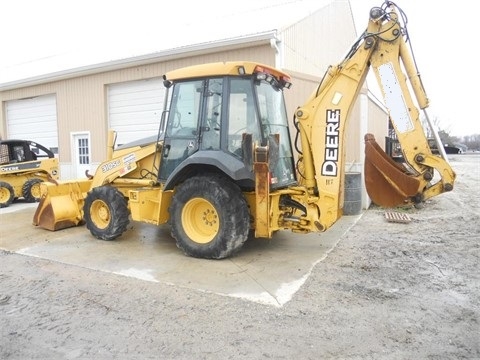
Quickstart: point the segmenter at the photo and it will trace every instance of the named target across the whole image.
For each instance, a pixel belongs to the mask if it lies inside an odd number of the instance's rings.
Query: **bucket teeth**
[[[366,134],[365,139],[365,183],[368,195],[375,204],[384,207],[394,207],[412,203],[412,200],[418,196],[420,186],[420,181],[414,176],[408,173],[407,169],[400,164],[391,159],[376,142],[373,134]]]

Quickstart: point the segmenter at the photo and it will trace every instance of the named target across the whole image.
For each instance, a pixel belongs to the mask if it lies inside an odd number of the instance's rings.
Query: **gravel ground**
[[[289,303],[281,307],[273,307],[243,300],[115,275],[8,252],[0,251],[0,359],[326,359],[480,359],[480,225],[480,154],[464,154],[451,156],[451,163],[458,175],[454,191],[429,200],[422,209],[395,209],[406,213],[413,220],[407,224],[386,222],[383,209],[370,208],[349,232],[344,235],[329,256],[315,267],[310,277]]]

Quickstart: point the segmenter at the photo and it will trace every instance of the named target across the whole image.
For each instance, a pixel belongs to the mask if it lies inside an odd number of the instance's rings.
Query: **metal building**
[[[0,138],[22,138],[36,141],[54,150],[58,155],[61,165],[61,179],[85,177],[85,170],[93,171],[97,165],[105,159],[107,132],[110,128],[118,132],[118,144],[127,142],[157,133],[161,114],[164,90],[161,77],[165,72],[180,67],[202,63],[235,60],[250,60],[272,65],[289,73],[292,77],[293,87],[285,92],[288,110],[293,119],[294,109],[303,103],[318,84],[329,65],[339,63],[357,37],[349,0],[318,0],[315,8],[294,18],[294,9],[280,8],[270,9],[282,11],[282,17],[269,13],[269,21],[261,21],[253,28],[245,27],[241,33],[231,34],[227,30],[215,35],[204,34],[206,41],[175,47],[144,55],[75,68],[0,84]],[[353,110],[347,132],[347,171],[361,171],[363,164],[363,136],[367,131],[376,135],[377,139],[385,138],[388,128],[387,116],[382,106],[371,97],[365,86]],[[228,24],[217,24],[219,28],[228,29]],[[289,19],[287,25],[279,19]],[[295,2],[290,2],[290,7],[295,6]]]

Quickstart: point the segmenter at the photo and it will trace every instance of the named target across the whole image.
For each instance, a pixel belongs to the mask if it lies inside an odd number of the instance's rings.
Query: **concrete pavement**
[[[160,226],[131,222],[127,231],[120,237],[113,241],[96,240],[84,226],[76,227],[53,232],[32,226],[32,218],[38,204],[13,203],[10,207],[0,210],[0,249],[24,255],[37,257],[66,264],[135,278],[147,281],[158,282],[226,296],[236,297],[273,306],[281,306],[288,302],[307,279],[316,264],[326,258],[328,254],[336,245],[343,234],[360,219],[361,215],[343,217],[325,233],[314,233],[305,235],[284,231],[279,232],[270,240],[257,239],[248,241],[237,256],[222,260],[211,260],[197,259],[185,256],[175,245],[175,241],[171,238],[169,226]]]

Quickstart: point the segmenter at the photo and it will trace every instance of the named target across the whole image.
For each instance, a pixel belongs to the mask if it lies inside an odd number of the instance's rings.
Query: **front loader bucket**
[[[365,183],[368,195],[375,204],[384,207],[394,207],[407,204],[411,204],[414,198],[419,194],[420,182],[417,178],[408,173],[407,169],[389,157],[377,143],[372,134],[365,134]]]
[[[81,181],[59,183],[57,184],[44,182],[41,186],[42,196],[33,218],[33,224],[48,230],[54,231],[83,224],[83,206],[85,195],[90,190],[91,180],[83,180]]]

